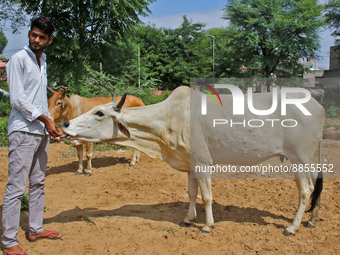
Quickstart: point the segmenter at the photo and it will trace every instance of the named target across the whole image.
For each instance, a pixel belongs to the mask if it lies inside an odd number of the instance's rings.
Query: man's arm
[[[18,56],[14,55],[10,60],[6,66],[6,70],[7,74],[11,105],[19,111],[20,111],[23,117],[30,122],[32,122],[40,116],[43,112],[42,107],[34,106],[28,98],[22,83],[23,78],[24,79],[22,71],[22,62]]]
[[[45,127],[47,131],[50,135],[51,139],[54,141],[58,141],[59,139],[57,137],[62,135],[63,133],[51,119],[45,115],[42,115],[37,118],[37,119],[45,124]]]

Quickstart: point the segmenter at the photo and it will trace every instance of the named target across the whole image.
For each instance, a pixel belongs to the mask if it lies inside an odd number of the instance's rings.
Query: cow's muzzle
[[[67,121],[63,123],[63,127],[67,128],[67,126],[68,128],[70,124],[69,121]]]

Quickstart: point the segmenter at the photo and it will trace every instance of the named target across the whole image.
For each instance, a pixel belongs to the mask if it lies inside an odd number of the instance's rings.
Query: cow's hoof
[[[214,227],[212,226],[210,227],[206,225],[200,229],[202,233],[210,233],[212,228]]]
[[[75,174],[77,176],[82,175],[84,173],[76,171]]]
[[[86,173],[84,175],[87,177],[89,177],[93,174],[91,173]]]
[[[294,235],[294,231],[289,228],[291,227],[287,227],[284,232],[284,235],[288,237]]]
[[[179,224],[181,228],[182,227],[187,227],[185,228],[191,227],[192,223],[190,222],[188,223],[183,221]]]
[[[309,228],[316,228],[316,225],[314,224],[310,221],[309,220],[306,224],[306,227]]]
[[[131,169],[135,168],[135,165],[133,164],[129,164],[129,168]]]

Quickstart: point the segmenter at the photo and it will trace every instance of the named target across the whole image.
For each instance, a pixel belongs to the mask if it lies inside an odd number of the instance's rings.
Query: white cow
[[[190,177],[190,171],[197,165],[210,165],[226,163],[240,165],[253,165],[275,156],[287,157],[294,164],[309,164],[321,140],[325,114],[321,105],[312,98],[304,106],[313,116],[305,116],[293,105],[288,106],[285,118],[298,120],[297,127],[270,127],[254,128],[246,127],[228,128],[224,126],[213,128],[211,121],[213,118],[226,119],[232,118],[232,102],[231,95],[222,96],[223,107],[214,105],[213,100],[208,100],[207,108],[220,110],[210,111],[206,117],[201,115],[201,93],[183,86],[176,89],[169,98],[158,104],[141,107],[121,109],[123,100],[116,105],[112,103],[95,107],[94,109],[77,118],[64,123],[63,129],[71,138],[92,142],[110,141],[120,145],[132,147],[145,153],[152,158],[156,158],[166,161],[175,169],[188,172],[188,179],[190,204],[188,213],[183,222],[189,225],[196,217],[196,210],[195,206],[199,186],[202,193],[202,197],[205,207],[206,223],[202,231],[209,232],[214,223],[212,209],[211,177],[198,175],[197,178]],[[322,189],[322,175],[315,173],[296,173],[296,180],[299,192],[299,206],[292,224],[284,230],[286,235],[294,234],[301,222],[304,211],[311,196],[312,198],[310,226],[314,226],[317,218],[318,199]],[[266,94],[253,94],[254,105],[259,109],[268,109],[271,105],[271,93]],[[280,107],[275,112],[262,118],[273,119],[282,119]],[[244,118],[250,119],[255,116],[246,110]],[[195,146],[190,145],[194,141]],[[262,117],[256,116],[257,120]]]

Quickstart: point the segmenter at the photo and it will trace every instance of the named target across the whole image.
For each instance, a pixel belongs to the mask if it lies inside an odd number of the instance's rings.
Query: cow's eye
[[[103,117],[104,115],[105,114],[101,111],[97,111],[95,114],[100,117]]]
[[[55,105],[59,106],[63,103],[59,102],[56,102],[58,103]]]

